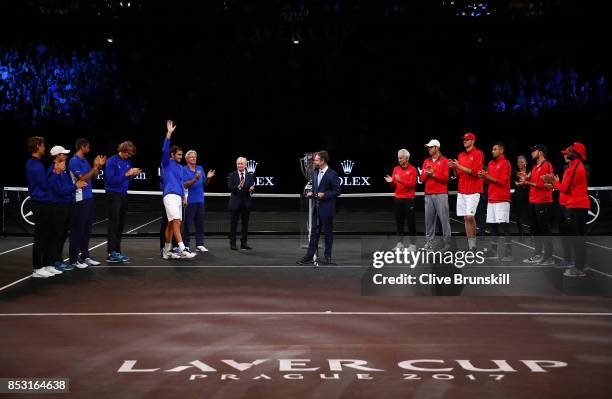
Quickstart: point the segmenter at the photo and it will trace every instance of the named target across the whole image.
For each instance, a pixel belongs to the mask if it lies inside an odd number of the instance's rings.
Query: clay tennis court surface
[[[362,296],[364,266],[355,261],[360,255],[355,240],[338,238],[335,251],[338,265],[315,268],[293,264],[302,252],[297,237],[263,237],[251,239],[252,252],[229,252],[225,238],[208,239],[209,253],[198,255],[194,261],[163,261],[158,256],[156,239],[124,239],[124,251],[134,259],[132,264],[114,267],[102,266],[69,272],[47,280],[27,279],[0,292],[0,376],[5,377],[62,377],[70,379],[70,397],[149,398],[219,398],[238,397],[271,398],[312,397],[322,398],[399,397],[455,398],[470,397],[532,398],[559,397],[609,398],[612,391],[612,298],[603,296]],[[30,247],[7,252],[28,243],[28,239],[9,238],[2,241],[2,265],[11,271],[29,264]],[[104,258],[104,244],[91,251],[96,258]],[[49,394],[45,397],[64,397],[68,394]],[[92,247],[104,241],[94,239]]]

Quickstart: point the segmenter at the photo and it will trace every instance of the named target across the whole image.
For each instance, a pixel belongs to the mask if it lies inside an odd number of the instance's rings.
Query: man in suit
[[[328,265],[333,264],[331,258],[332,254],[333,236],[333,221],[336,211],[336,199],[341,193],[338,174],[328,166],[329,154],[325,151],[320,151],[315,156],[314,161],[315,169],[313,177],[313,190],[307,194],[314,203],[311,225],[311,230],[309,246],[305,256],[296,263],[301,265],[312,264],[314,256],[318,247],[319,235],[322,229],[325,236],[325,245],[324,260],[318,263]]]
[[[242,221],[241,238],[241,245],[240,249],[247,250],[253,249],[247,243],[248,227],[249,217],[252,204],[251,196],[254,191],[255,185],[255,177],[253,173],[246,171],[247,158],[239,157],[236,162],[237,170],[229,174],[228,179],[228,188],[230,195],[228,208],[230,212],[230,246],[232,250],[237,250],[236,241],[236,233],[238,220],[240,217]]]

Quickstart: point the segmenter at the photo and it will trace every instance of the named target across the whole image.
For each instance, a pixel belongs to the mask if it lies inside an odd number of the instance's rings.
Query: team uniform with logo
[[[404,234],[404,224],[408,221],[408,230],[410,243],[415,245],[416,241],[415,195],[415,189],[417,178],[417,171],[415,167],[409,164],[404,168],[398,165],[393,168],[391,186],[395,189],[394,194],[394,212],[396,221],[397,235],[399,240]],[[399,175],[399,181],[397,178]]]
[[[531,224],[531,230],[534,237],[535,244],[534,255],[539,255],[543,253],[543,260],[551,259],[552,255],[551,222],[551,209],[553,200],[551,188],[547,187],[541,177],[544,175],[554,174],[554,170],[549,161],[545,160],[540,163],[533,166],[529,180],[536,185],[529,188],[529,205]]]
[[[449,166],[448,159],[441,155],[436,159],[428,158],[424,161],[421,176],[421,180],[425,185],[425,211],[426,245],[431,244],[434,238],[436,230],[436,223],[439,218],[442,227],[444,240],[446,244],[450,244],[451,237],[451,233],[449,217],[448,194]],[[428,177],[425,172],[428,167],[433,168],[433,175]]]
[[[474,147],[469,151],[463,151],[458,156],[457,162],[461,165],[471,170],[471,173],[469,174],[457,168],[458,184],[458,190],[456,210],[458,216],[475,216],[480,198],[480,194],[483,190],[483,181],[478,176],[478,172],[483,169],[484,153],[480,150]]]

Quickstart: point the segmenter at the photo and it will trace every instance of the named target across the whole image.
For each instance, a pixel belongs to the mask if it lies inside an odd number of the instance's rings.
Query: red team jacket
[[[448,159],[443,156],[441,156],[435,161],[430,158],[425,159],[421,175],[421,180],[425,185],[425,194],[444,194],[448,193],[449,168]],[[425,173],[425,171],[430,165],[434,171],[433,177],[428,177]]]
[[[546,187],[544,182],[541,178],[541,176],[554,173],[554,170],[551,164],[546,160],[539,165],[534,165],[532,169],[529,181],[535,183],[536,187],[530,186],[529,193],[529,203],[553,203],[552,189]]]
[[[590,208],[590,202],[588,194],[587,177],[586,170],[580,159],[576,159],[571,161],[569,166],[566,169],[560,182],[554,182],[552,186],[560,192],[559,203],[567,208]]]
[[[511,172],[512,174],[510,163],[503,155],[499,155],[496,160],[495,158],[489,162],[487,171],[489,175],[497,180],[497,184],[489,181],[488,186],[488,203],[511,202],[511,197],[510,187],[511,179]]]
[[[455,169],[458,177],[458,192],[462,194],[468,194],[483,193],[483,183],[482,179],[478,177],[478,172],[483,169],[484,159],[484,153],[480,150],[474,147],[470,152],[464,151],[459,154],[457,160],[459,164],[470,169],[472,173],[468,174],[459,169]]]
[[[417,178],[417,169],[412,165],[408,164],[408,165],[405,169],[398,165],[393,169],[391,186],[395,188],[395,198],[415,198],[415,189]],[[396,182],[396,175],[399,175],[401,182]]]

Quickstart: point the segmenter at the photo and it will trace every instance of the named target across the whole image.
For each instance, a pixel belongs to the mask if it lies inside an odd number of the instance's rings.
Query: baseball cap
[[[55,156],[61,154],[66,154],[70,153],[70,150],[65,149],[63,146],[60,146],[58,145],[51,148],[50,153],[51,156]]]
[[[470,140],[476,140],[476,136],[471,132],[467,132],[469,133],[464,134],[462,138],[465,140],[465,139]]]
[[[583,143],[578,142],[574,142],[574,143],[564,150],[561,153],[566,154],[570,151],[568,150],[573,150],[577,152],[583,160],[587,160],[586,153],[586,148]]]
[[[548,152],[548,150],[546,146],[542,144],[537,144],[531,147],[530,146],[530,151],[541,151],[545,153],[546,155]]]
[[[431,139],[426,145],[425,143],[425,147],[432,147],[437,146],[435,147],[440,147],[440,142],[436,139]]]

